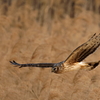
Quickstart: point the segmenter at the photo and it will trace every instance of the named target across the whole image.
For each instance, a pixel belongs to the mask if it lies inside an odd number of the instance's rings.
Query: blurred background
[[[84,71],[86,70],[67,72],[63,74],[58,74],[52,73],[50,68],[45,69],[39,68],[21,68],[15,67],[9,63],[10,60],[14,60],[19,63],[24,63],[55,62],[59,62],[65,60],[70,53],[77,47],[88,40],[94,33],[100,33],[100,0],[0,0],[0,63],[0,100],[100,100],[100,65],[95,69],[91,71]],[[87,58],[86,57],[85,61],[96,61],[100,60],[100,48],[98,48],[95,53]]]

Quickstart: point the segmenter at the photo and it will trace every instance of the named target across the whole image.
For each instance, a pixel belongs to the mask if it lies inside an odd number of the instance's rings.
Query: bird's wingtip
[[[8,62],[13,63],[13,61],[10,61]]]
[[[17,65],[21,65],[19,64],[13,60],[8,62],[12,63],[10,64]]]

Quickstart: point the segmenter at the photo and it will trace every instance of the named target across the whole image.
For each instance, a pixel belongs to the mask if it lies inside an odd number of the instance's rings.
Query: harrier
[[[96,34],[96,32],[89,40],[75,49],[67,58],[67,59],[61,62],[57,63],[35,63],[29,64],[31,63],[27,64],[20,64],[14,61],[10,61],[11,64],[19,66],[20,68],[23,67],[35,67],[48,68],[52,68],[52,72],[57,73],[61,73],[74,70],[85,69],[91,70],[98,66],[100,62],[100,60],[95,62],[82,62],[85,58],[94,52],[100,45],[100,32],[97,36]]]

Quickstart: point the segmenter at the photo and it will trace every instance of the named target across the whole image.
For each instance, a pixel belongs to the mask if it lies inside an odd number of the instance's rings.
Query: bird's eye
[[[58,68],[57,70],[57,67],[53,67],[55,68],[52,68],[52,72],[57,72]]]
[[[56,67],[52,69],[55,71],[58,69]]]

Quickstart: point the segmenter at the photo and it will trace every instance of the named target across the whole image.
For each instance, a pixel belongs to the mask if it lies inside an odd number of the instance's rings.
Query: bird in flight
[[[96,32],[89,40],[75,49],[67,58],[67,59],[58,63],[34,63],[30,64],[32,63],[26,64],[20,64],[14,61],[15,60],[9,62],[14,65],[19,66],[19,68],[26,67],[38,67],[45,68],[49,68],[53,69],[51,71],[55,73],[59,73],[57,74],[61,73],[74,70],[86,69],[91,70],[98,66],[100,62],[100,60],[95,62],[83,62],[84,59],[95,51],[100,45],[100,32],[97,36],[96,34]]]

